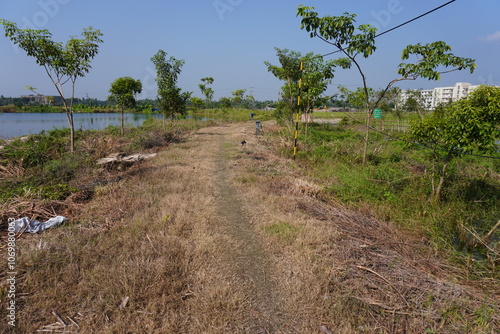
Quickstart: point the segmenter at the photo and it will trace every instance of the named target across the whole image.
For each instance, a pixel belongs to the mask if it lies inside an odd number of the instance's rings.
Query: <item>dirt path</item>
[[[231,239],[226,247],[227,255],[226,265],[233,274],[237,283],[243,290],[248,299],[250,308],[248,331],[258,333],[278,333],[286,324],[280,307],[279,294],[276,285],[272,278],[275,271],[272,266],[269,255],[263,247],[261,239],[258,235],[247,211],[252,208],[246,207],[244,200],[238,194],[236,188],[232,185],[234,176],[230,169],[234,164],[234,160],[228,156],[234,149],[235,143],[241,142],[232,132],[219,134],[219,148],[217,154],[217,170],[214,177],[216,181],[216,192],[218,208],[217,212],[221,223],[218,229],[220,233],[224,233]],[[239,138],[245,138],[244,131]]]

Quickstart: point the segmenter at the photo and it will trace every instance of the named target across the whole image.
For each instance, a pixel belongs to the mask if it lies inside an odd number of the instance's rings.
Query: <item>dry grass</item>
[[[493,333],[499,326],[498,281],[482,287],[465,280],[461,273],[432,251],[420,237],[398,232],[395,227],[341,207],[322,197],[321,186],[303,178],[299,170],[275,152],[272,138],[254,137],[252,124],[205,128],[185,142],[170,146],[152,160],[139,164],[96,188],[92,200],[75,208],[68,225],[37,235],[23,235],[18,241],[19,332],[32,333],[58,320],[55,313],[68,323],[67,332],[92,333],[319,333],[422,333],[426,331],[444,333]],[[239,147],[241,139],[247,140],[247,146]],[[273,129],[269,123],[266,134]]]

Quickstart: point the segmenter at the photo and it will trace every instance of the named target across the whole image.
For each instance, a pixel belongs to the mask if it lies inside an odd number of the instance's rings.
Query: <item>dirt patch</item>
[[[230,168],[235,166],[233,159],[227,158],[229,154],[228,141],[233,142],[232,149],[237,139],[233,135],[226,139],[225,135],[220,136],[219,154],[217,160],[217,169],[215,177],[218,209],[217,211],[221,221],[219,228],[221,232],[226,234],[230,239],[226,247],[226,265],[234,273],[236,282],[243,288],[248,299],[250,309],[248,315],[246,331],[250,333],[277,333],[282,332],[283,328],[290,328],[290,321],[281,309],[281,297],[273,278],[275,272],[269,255],[262,245],[262,241],[255,229],[250,217],[246,210],[250,209],[239,196],[231,181],[234,176]]]

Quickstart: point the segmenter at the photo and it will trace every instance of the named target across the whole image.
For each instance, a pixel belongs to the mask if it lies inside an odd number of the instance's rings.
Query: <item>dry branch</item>
[[[357,267],[364,270],[368,271],[374,274],[385,281],[389,286],[395,290],[406,304],[409,307],[411,307],[406,299],[401,293],[398,289],[396,289],[392,283],[384,277],[378,273],[373,270],[372,269],[361,266],[355,266]]]

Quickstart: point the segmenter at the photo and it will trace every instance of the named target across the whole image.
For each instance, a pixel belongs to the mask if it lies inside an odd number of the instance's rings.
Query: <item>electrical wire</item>
[[[448,2],[425,13],[405,22],[385,31],[380,33],[374,36],[376,37],[373,38],[376,38],[399,28],[403,26],[419,19],[427,15],[444,7],[456,1],[457,0],[452,0]],[[324,57],[337,53],[341,52],[341,50],[337,50],[323,55],[321,56]]]

